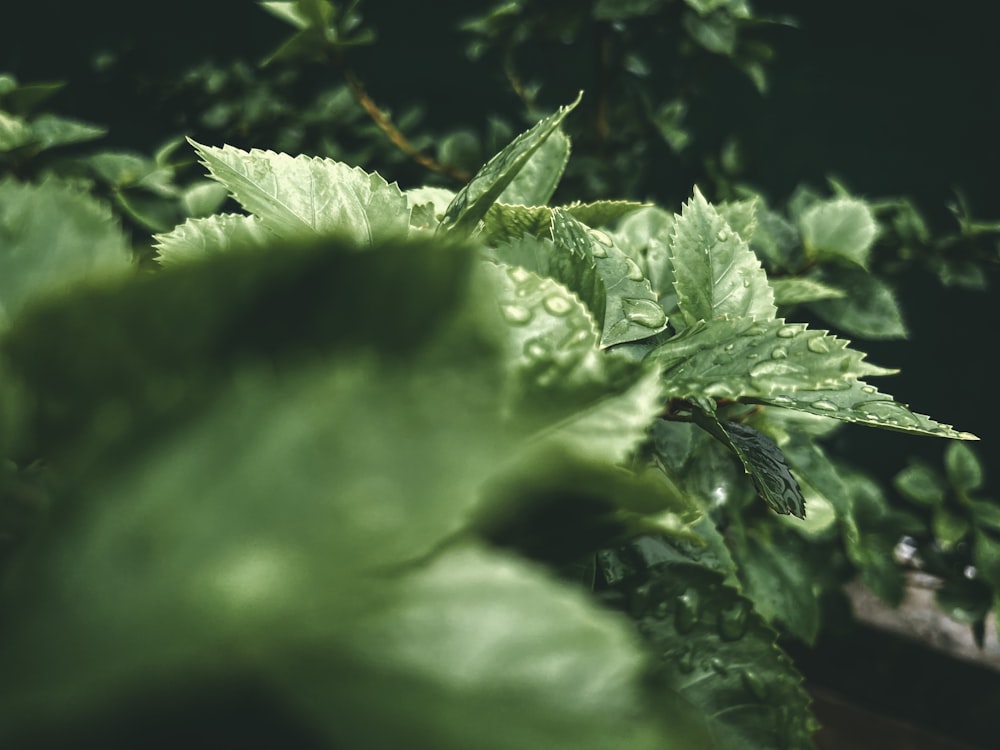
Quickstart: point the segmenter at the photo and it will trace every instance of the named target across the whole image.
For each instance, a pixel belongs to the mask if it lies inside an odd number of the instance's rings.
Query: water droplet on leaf
[[[782,359],[787,358],[788,354],[787,350],[782,347],[777,347],[772,351],[771,356],[774,359]]]
[[[829,345],[827,339],[821,336],[817,336],[809,339],[807,342],[807,347],[812,353],[823,354],[829,352]]]
[[[742,672],[740,676],[743,687],[755,698],[759,701],[764,702],[767,700],[767,687],[761,677],[754,672],[748,670]]]
[[[517,304],[506,304],[501,306],[501,313],[506,321],[514,325],[526,325],[532,318],[532,313],[530,309]]]
[[[736,641],[744,636],[749,626],[749,606],[743,600],[738,600],[730,607],[719,612],[718,628],[720,636],[724,641]]]
[[[526,283],[531,277],[531,273],[522,267],[514,266],[508,270],[508,275],[511,280],[518,284]]]
[[[626,318],[630,321],[649,328],[658,328],[666,323],[666,315],[662,308],[656,302],[646,299],[634,299],[626,298],[621,301]]]
[[[626,275],[629,280],[636,281],[642,281],[645,277],[642,271],[636,263],[631,258],[626,258],[627,270]]]
[[[812,402],[811,406],[816,409],[824,411],[836,411],[840,408],[836,404],[830,401],[821,399],[816,401]]]
[[[675,626],[678,632],[682,634],[690,632],[697,625],[700,615],[700,604],[698,592],[692,589],[677,597],[675,615]]]
[[[791,338],[796,336],[802,329],[792,325],[787,325],[777,330],[777,336],[783,338]]]
[[[565,296],[554,294],[544,298],[543,305],[548,312],[557,316],[562,317],[570,313],[573,308],[573,304]]]
[[[795,374],[803,371],[802,367],[791,362],[779,359],[775,360],[768,360],[757,363],[751,367],[749,373],[752,378],[764,378]]]
[[[725,229],[720,229],[717,234],[717,237],[720,242],[725,242],[729,240],[730,236],[729,232]]]

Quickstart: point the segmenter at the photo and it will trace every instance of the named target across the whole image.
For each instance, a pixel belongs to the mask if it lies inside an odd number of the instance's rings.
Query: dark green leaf
[[[893,478],[893,483],[897,490],[905,497],[915,502],[926,505],[935,506],[940,505],[945,499],[947,492],[947,487],[942,479],[932,468],[921,462],[914,461]]]
[[[948,478],[952,486],[962,493],[978,489],[983,484],[983,469],[979,460],[971,448],[961,443],[950,443],[945,452],[945,462]]]
[[[570,153],[570,140],[560,129],[556,129],[535,151],[510,183],[496,199],[498,203],[511,205],[538,206],[545,206],[554,193],[568,161]]]
[[[864,271],[852,269],[836,269],[825,273],[822,280],[845,293],[833,298],[822,299],[811,303],[810,308],[834,326],[851,334],[869,339],[883,339],[906,338],[908,334],[895,294],[884,282]]]

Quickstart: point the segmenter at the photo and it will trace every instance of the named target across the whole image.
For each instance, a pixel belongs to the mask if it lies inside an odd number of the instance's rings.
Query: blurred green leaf
[[[810,308],[834,326],[850,334],[873,340],[906,338],[908,333],[896,295],[886,283],[865,271],[850,269],[832,269],[823,274],[822,281],[844,292],[839,297],[818,300],[811,303]]]
[[[877,225],[870,207],[863,201],[852,198],[838,198],[817,203],[805,211],[800,219],[800,226],[805,246],[809,253],[821,259],[833,259],[866,268],[870,250],[878,231]]]
[[[912,501],[926,505],[937,506],[943,503],[947,494],[947,487],[940,476],[932,468],[921,462],[913,462],[894,477],[893,483],[899,492]]]
[[[983,481],[983,469],[979,460],[971,448],[961,443],[953,443],[948,445],[945,452],[945,465],[949,481],[953,487],[963,493],[981,488]]]

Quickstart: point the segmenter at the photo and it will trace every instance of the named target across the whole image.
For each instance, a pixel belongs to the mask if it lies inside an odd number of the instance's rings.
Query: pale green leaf
[[[776,633],[761,619],[748,599],[723,582],[723,575],[703,566],[686,562],[661,539],[641,538],[625,547],[600,553],[600,572],[614,598],[635,620],[653,652],[660,655],[661,674],[667,683],[708,718],[721,747],[745,750],[810,749],[813,726],[808,710],[809,698],[790,659],[776,645]]]
[[[570,140],[558,127],[535,151],[510,183],[497,198],[497,202],[510,205],[539,206],[546,205],[554,193],[569,159],[571,147]]]
[[[675,220],[674,215],[658,207],[650,206],[639,209],[625,217],[613,234],[615,244],[634,260],[642,265],[655,293],[662,298],[664,294],[673,293],[674,283],[673,267],[670,261],[668,248],[672,226]]]
[[[756,213],[756,225],[751,243],[752,250],[772,269],[781,269],[794,272],[799,271],[805,263],[805,258],[800,235],[797,229],[780,214],[767,208],[762,202],[758,202]]]
[[[845,386],[855,378],[892,372],[864,362],[865,354],[848,348],[847,342],[832,336],[825,331],[807,329],[804,324],[787,324],[782,319],[758,323],[743,319],[720,319],[695,325],[650,352],[647,359],[662,368],[669,394],[676,397],[746,398],[765,398],[775,394],[784,394]]]
[[[946,506],[938,506],[934,511],[931,525],[935,539],[945,551],[950,550],[971,531],[971,523],[967,517],[952,510]]]
[[[303,15],[299,9],[296,0],[275,0],[267,2],[260,2],[258,3],[262,8],[276,17],[284,21],[301,30],[308,28],[309,24],[308,18]]]
[[[823,281],[845,292],[837,298],[817,301],[810,304],[810,308],[834,326],[848,333],[868,339],[885,339],[906,338],[908,334],[899,304],[894,293],[887,284],[878,278],[864,271],[853,269],[831,269],[823,277]]]
[[[23,308],[35,299],[65,291],[75,284],[118,278],[133,266],[124,234],[108,208],[90,197],[54,180],[37,185],[24,184],[8,179],[0,182],[0,226],[3,240],[0,244],[0,330],[4,329],[16,318]]]
[[[190,141],[213,177],[228,188],[235,199],[249,212],[259,217],[266,226],[280,236],[293,237],[315,234],[349,237],[360,245],[370,245],[395,237],[406,236],[409,229],[409,209],[406,198],[395,183],[389,184],[381,176],[328,159],[282,154],[254,149],[247,152],[228,146],[218,148],[206,146]]]
[[[166,234],[154,235],[154,245],[157,251],[157,260],[165,266],[204,258],[208,254],[229,251],[234,248],[245,249],[267,247],[274,244],[276,236],[266,228],[258,217],[232,214],[219,214],[212,216],[188,220]]]
[[[466,236],[472,233],[491,206],[516,177],[533,155],[553,133],[557,132],[563,119],[576,107],[582,94],[574,102],[559,109],[516,138],[506,147],[487,162],[472,179],[455,197],[444,216],[441,225],[442,229]]]
[[[605,320],[606,294],[604,282],[598,273],[594,260],[582,252],[575,252],[568,248],[557,246],[549,239],[539,239],[530,235],[525,235],[518,239],[501,243],[484,251],[487,256],[501,263],[520,267],[538,275],[556,280],[576,294],[584,303],[595,320]]]
[[[822,300],[842,298],[846,296],[845,292],[840,289],[810,278],[802,277],[790,277],[786,278],[771,279],[769,282],[774,294],[775,304],[779,306],[811,302]]]
[[[941,477],[932,468],[921,462],[915,461],[893,477],[893,484],[900,493],[909,500],[925,505],[936,506],[941,504],[945,499],[948,489]]]
[[[781,393],[754,397],[763,403],[795,409],[847,422],[856,423],[902,432],[968,440],[979,440],[976,436],[966,432],[957,431],[949,425],[940,423],[926,416],[911,411],[904,405],[893,400],[891,396],[879,392],[875,387],[858,380],[851,380],[842,389],[818,390],[813,392]]]
[[[733,232],[737,233],[745,242],[752,243],[757,225],[756,217],[759,200],[755,197],[750,199],[739,201],[730,201],[719,203],[714,206],[719,214]]]
[[[64,117],[52,115],[40,115],[31,121],[31,130],[32,140],[38,149],[47,149],[62,145],[85,142],[102,137],[107,133],[107,128]]]
[[[687,717],[681,705],[651,704],[644,682],[647,666],[643,650],[627,621],[520,561],[492,551],[466,546],[450,551],[401,581],[393,603],[359,621],[342,643],[350,659],[348,670],[338,655],[324,656],[326,649],[316,648],[320,668],[311,670],[315,680],[303,683],[298,672],[288,669],[284,683],[287,699],[310,718],[337,746],[410,747],[415,745],[451,750],[511,750],[659,750],[665,747],[712,747],[710,735]]]
[[[606,302],[601,341],[603,347],[647,338],[664,329],[667,321],[665,314],[642,271],[635,262],[614,245],[613,240],[600,230],[590,230],[563,209],[556,209],[553,214],[552,231],[556,246],[574,254],[582,255],[592,260],[605,287]]]
[[[183,191],[181,198],[183,208],[188,217],[197,218],[203,218],[217,213],[228,197],[228,190],[222,185],[212,180],[202,180],[190,186]]]
[[[871,209],[866,202],[853,198],[838,198],[815,204],[805,211],[800,218],[800,227],[806,250],[816,258],[845,261],[863,268],[867,267],[869,253],[878,232],[878,227]]]
[[[624,200],[599,200],[585,203],[574,202],[561,208],[570,214],[580,222],[592,228],[598,228],[606,226],[631,215],[640,209],[650,208],[649,204]]]
[[[23,119],[0,110],[0,152],[12,151],[31,142],[32,138],[31,128]]]
[[[773,295],[760,262],[743,239],[734,232],[696,187],[692,199],[684,205],[681,216],[674,222],[670,246],[675,286],[683,319],[689,326],[700,320],[710,320],[722,317],[739,317],[770,321],[776,314]]]
[[[653,422],[659,417],[663,410],[664,395],[658,372],[652,369],[641,375],[625,392],[612,394],[578,411],[568,418],[546,430],[539,438],[546,444],[554,443],[571,450],[575,455],[618,464],[625,462],[640,444],[649,438]]]
[[[525,206],[494,203],[489,208],[483,218],[484,239],[492,243],[516,240],[526,236],[538,237],[551,236],[552,209],[545,206]]]
[[[963,443],[952,443],[947,448],[945,454],[945,464],[950,484],[961,492],[966,492],[979,489],[983,482],[984,478],[982,465],[973,450]]]

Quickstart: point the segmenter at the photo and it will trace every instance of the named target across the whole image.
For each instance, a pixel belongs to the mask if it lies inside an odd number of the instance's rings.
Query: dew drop
[[[641,618],[647,613],[650,603],[651,590],[649,585],[645,584],[634,589],[630,594],[628,600],[628,610],[630,615],[635,619]]]
[[[721,676],[726,676],[728,673],[728,668],[724,661],[717,657],[715,657],[709,660],[708,664],[712,669],[714,671]]]
[[[720,242],[725,242],[729,240],[730,236],[729,232],[725,229],[720,229],[717,234],[717,237]]]
[[[809,339],[807,342],[807,347],[812,353],[823,354],[829,352],[829,346],[827,341],[823,336],[818,336]]]
[[[697,591],[692,589],[677,597],[675,615],[675,626],[678,632],[682,634],[688,633],[697,625],[700,615],[700,606],[699,597]]]
[[[661,306],[652,300],[644,299],[634,299],[626,298],[621,301],[626,318],[630,321],[649,328],[658,328],[666,322],[666,315]]]
[[[787,350],[783,347],[777,347],[773,349],[771,355],[772,359],[783,359],[787,358],[788,354]]]
[[[824,411],[838,411],[839,407],[831,401],[821,399],[811,403],[811,406],[816,409]]]
[[[920,422],[915,416],[893,401],[887,400],[883,401],[871,401],[863,404],[865,416],[869,418],[874,419],[898,426],[907,427],[920,427]]]
[[[756,699],[761,702],[767,701],[768,691],[766,685],[759,675],[754,672],[748,670],[742,672],[740,676],[741,682],[744,688]]]
[[[526,342],[523,350],[526,357],[530,360],[541,360],[549,357],[550,353],[550,346],[543,340],[539,338],[535,338]]]
[[[693,672],[695,667],[695,663],[693,650],[690,646],[686,646],[677,653],[676,660],[679,668],[682,673],[689,674]]]
[[[604,231],[597,229],[588,229],[593,238],[599,243],[610,248],[613,244],[612,240]]]
[[[791,397],[783,395],[777,395],[769,397],[770,402],[781,405],[784,404],[793,404],[796,402]]]
[[[724,641],[737,641],[745,635],[749,626],[749,607],[745,602],[738,600],[730,607],[719,612],[718,628],[720,636]]]
[[[803,368],[793,363],[780,359],[774,360],[772,359],[759,362],[750,368],[749,373],[752,378],[761,378],[772,377],[795,374],[802,372]]]
[[[745,276],[742,279],[742,284],[743,288],[749,288],[751,285],[751,281],[749,277]]]
[[[606,249],[600,244],[592,244],[591,251],[592,256],[596,258],[602,259],[607,258],[608,254]]]
[[[726,352],[730,352],[734,350],[735,346],[735,343],[729,343],[725,345],[724,349]]]
[[[561,317],[568,315],[573,308],[572,304],[565,296],[554,294],[547,297],[543,300],[543,305],[546,310],[553,315]]]
[[[864,393],[869,394],[873,394],[877,392],[877,389],[873,386],[868,385],[864,385],[861,389]]]
[[[627,270],[626,275],[629,280],[636,281],[642,281],[645,277],[642,271],[636,263],[630,258],[626,258]]]
[[[791,338],[796,336],[801,330],[800,328],[791,325],[787,325],[777,330],[777,336],[783,338]]]
[[[506,304],[501,306],[501,313],[506,321],[514,325],[524,325],[531,321],[532,317],[532,313],[530,309],[517,304]]]
[[[511,280],[518,284],[526,283],[531,277],[531,273],[527,270],[518,266],[514,266],[508,270],[508,275]]]

